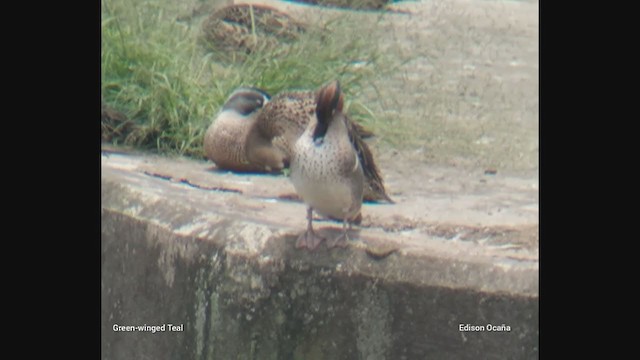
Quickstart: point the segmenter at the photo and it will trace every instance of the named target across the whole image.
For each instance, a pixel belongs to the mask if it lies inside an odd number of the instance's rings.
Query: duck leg
[[[330,248],[337,247],[335,246],[342,247],[347,247],[348,245],[349,238],[348,234],[348,230],[352,228],[350,222],[349,225],[346,216],[343,220],[343,233],[339,236],[330,241],[327,241],[327,247]],[[348,229],[347,228],[347,223],[348,225]]]
[[[296,242],[296,248],[308,248],[309,250],[313,250],[325,239],[314,232],[312,225],[312,220],[313,208],[308,206],[307,211],[307,217],[308,221],[307,230],[302,234],[298,238]]]

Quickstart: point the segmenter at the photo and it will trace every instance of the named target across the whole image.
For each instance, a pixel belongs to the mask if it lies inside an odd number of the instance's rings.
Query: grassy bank
[[[113,143],[154,150],[163,153],[203,157],[202,141],[205,131],[226,98],[236,87],[244,85],[260,87],[273,94],[286,89],[299,88],[312,89],[332,79],[340,78],[346,93],[348,110],[355,118],[375,130],[379,120],[366,104],[358,103],[353,96],[369,80],[392,70],[393,65],[379,51],[374,40],[367,37],[366,33],[358,37],[339,36],[354,29],[345,30],[349,23],[337,17],[321,28],[310,27],[296,42],[285,48],[259,47],[249,56],[229,62],[217,62],[218,54],[206,51],[199,41],[201,21],[183,22],[176,20],[182,12],[190,10],[179,2],[167,0],[146,1],[102,0],[102,60],[101,72],[103,105],[122,113],[130,121],[102,128]]]

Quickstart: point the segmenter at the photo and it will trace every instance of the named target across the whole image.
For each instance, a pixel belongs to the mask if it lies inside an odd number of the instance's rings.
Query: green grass
[[[239,54],[229,57],[208,51],[200,40],[202,22],[211,11],[199,11],[193,16],[193,6],[210,2],[162,0],[102,0],[102,100],[110,107],[124,113],[134,123],[114,130],[111,142],[156,151],[163,154],[177,154],[203,158],[202,140],[205,132],[229,94],[238,86],[257,86],[274,95],[283,90],[316,88],[334,79],[339,79],[345,92],[345,108],[350,117],[373,131],[377,136],[370,144],[378,154],[400,151],[413,164],[422,163],[477,167],[491,167],[527,170],[537,168],[538,161],[536,73],[526,70],[535,64],[530,58],[527,68],[508,65],[514,57],[528,59],[529,43],[534,43],[533,32],[501,20],[501,13],[496,13],[489,27],[484,20],[444,0],[438,0],[434,12],[419,13],[413,17],[394,16],[397,33],[388,29],[381,13],[331,10],[330,20],[320,28],[310,28],[297,41],[274,48],[262,42],[249,57]],[[112,123],[102,128],[110,132]]]
[[[339,36],[353,31],[347,21],[337,16],[322,29],[312,28],[301,36],[300,40],[284,48],[261,47],[250,56],[227,63],[214,61],[215,55],[208,52],[198,43],[200,25],[176,21],[176,17],[185,7],[169,0],[146,1],[140,0],[102,0],[102,53],[101,74],[103,103],[123,113],[135,124],[129,132],[113,137],[112,142],[157,151],[161,153],[186,155],[200,158],[204,157],[202,142],[205,131],[230,93],[239,86],[258,86],[273,95],[285,89],[313,89],[333,79],[340,79],[348,99],[346,105],[352,117],[375,130],[382,122],[363,104],[351,98],[349,94],[355,94],[371,79],[391,71],[394,65],[377,48],[374,40],[365,36]]]

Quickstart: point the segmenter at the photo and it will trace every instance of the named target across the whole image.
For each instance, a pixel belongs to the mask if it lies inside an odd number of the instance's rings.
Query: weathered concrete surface
[[[284,176],[242,175],[211,171],[211,163],[103,151],[102,164],[102,354],[105,359],[468,359],[538,358],[538,282],[537,181],[500,175],[467,174],[455,169],[431,169],[428,173],[388,174],[386,180],[397,205],[363,205],[363,225],[348,248],[327,250],[323,245],[314,253],[294,249],[295,238],[305,227],[305,206],[298,201],[284,200],[294,189]],[[168,323],[185,326],[181,332],[115,332],[113,325],[160,325]],[[460,332],[460,324],[510,326],[510,332]],[[327,234],[341,229],[338,223],[316,222],[316,227]]]

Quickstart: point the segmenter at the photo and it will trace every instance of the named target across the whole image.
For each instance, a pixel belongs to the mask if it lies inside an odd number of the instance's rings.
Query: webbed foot
[[[347,233],[345,232],[333,239],[327,241],[327,248],[331,249],[329,248],[339,247],[343,248],[348,246],[348,242],[350,239]]]
[[[312,230],[307,230],[299,236],[296,242],[296,248],[306,248],[312,251],[317,248],[320,243],[326,239],[318,235]]]

